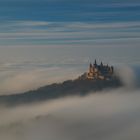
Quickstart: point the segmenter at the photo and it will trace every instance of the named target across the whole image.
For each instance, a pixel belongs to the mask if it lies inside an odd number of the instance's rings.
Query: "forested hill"
[[[117,88],[123,85],[118,77],[115,77],[110,80],[92,80],[84,79],[68,80],[61,83],[56,83],[39,88],[36,90],[29,91],[24,93],[11,95],[6,95],[0,96],[0,104],[2,104],[10,106],[14,105],[31,103],[36,102],[42,101],[55,99],[68,96],[85,96],[92,92],[93,93],[97,92],[95,91],[100,91],[105,89],[116,88]]]

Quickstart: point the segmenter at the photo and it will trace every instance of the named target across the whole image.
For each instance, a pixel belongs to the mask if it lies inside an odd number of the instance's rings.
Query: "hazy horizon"
[[[99,64],[102,60],[104,64],[112,65],[117,68],[124,67],[129,67],[134,70],[139,68],[140,60],[138,48],[135,49],[131,47],[127,47],[127,52],[125,47],[111,47],[104,46],[106,47],[82,46],[56,46],[50,47],[42,46],[44,47],[38,46],[34,47],[19,47],[1,48],[0,55],[0,80],[1,78],[0,85],[0,95],[4,94],[19,93],[30,90],[38,88],[45,85],[57,82],[61,82],[65,80],[74,79],[88,70],[89,63],[92,62],[92,64],[96,58]]]

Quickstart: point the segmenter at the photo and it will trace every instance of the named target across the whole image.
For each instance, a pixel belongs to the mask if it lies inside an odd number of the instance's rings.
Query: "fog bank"
[[[140,101],[139,103],[140,95],[140,90],[129,90],[122,88],[117,90],[98,92],[95,94],[84,97],[72,97],[55,100],[51,102],[44,102],[44,103],[28,105],[11,108],[1,108],[0,125],[0,139],[7,140],[47,140],[72,140],[86,140],[84,139],[93,140],[115,140],[132,140],[130,139],[138,140],[140,136],[139,132],[140,128]]]

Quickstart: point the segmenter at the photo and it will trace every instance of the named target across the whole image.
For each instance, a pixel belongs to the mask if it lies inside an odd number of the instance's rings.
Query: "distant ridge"
[[[96,91],[100,91],[106,89],[118,88],[118,87],[122,86],[122,83],[120,79],[113,73],[110,74],[112,75],[107,76],[104,78],[97,78],[99,77],[93,78],[89,78],[87,77],[87,73],[82,74],[84,75],[78,76],[80,77],[74,80],[68,80],[61,83],[56,83],[39,88],[36,90],[29,91],[24,93],[12,95],[6,95],[0,96],[0,104],[6,105],[9,106],[21,104],[25,104],[29,103],[38,102],[42,101],[51,100],[68,96],[85,96],[92,92],[95,93]]]

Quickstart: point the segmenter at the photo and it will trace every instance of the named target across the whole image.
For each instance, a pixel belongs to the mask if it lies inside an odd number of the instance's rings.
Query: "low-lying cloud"
[[[0,95],[5,95],[21,93],[31,90],[36,89],[45,85],[46,85],[57,82],[57,83],[60,82],[67,80],[76,79],[82,72],[80,73],[76,68],[72,67],[60,68],[62,67],[52,67],[48,68],[38,68],[26,70],[14,70],[14,72],[5,72],[5,74],[3,76],[2,74],[0,75],[1,79],[0,84]],[[134,87],[135,86],[138,79],[139,73],[135,73],[135,69],[134,69],[131,67],[126,66],[124,67],[115,68],[116,70],[117,75],[119,76],[123,83],[125,87],[130,88]],[[1,78],[4,77],[3,79]]]
[[[130,88],[135,87],[137,80],[136,76],[138,75],[135,73],[135,69],[131,68],[133,67],[124,66],[122,67],[121,67],[116,70],[116,74],[119,76],[125,87]]]
[[[47,140],[72,140],[84,140],[86,139],[91,140],[95,139],[96,140],[132,140],[130,139],[138,140],[140,136],[139,132],[140,128],[140,104],[139,99],[140,97],[139,90],[128,90],[123,88],[115,90],[99,92],[95,94],[86,97],[82,97],[64,98],[50,102],[21,106],[10,108],[1,108],[0,125],[0,139],[7,140]]]
[[[42,86],[46,86],[45,85],[57,82],[61,82],[65,80],[67,80],[68,77],[71,77],[71,79],[74,79],[74,76],[78,76],[78,72],[73,70],[73,68],[65,68],[65,71],[63,68],[57,67],[52,67],[50,68],[34,68],[36,69],[17,71],[15,69],[15,72],[6,72],[6,73],[8,76],[3,75],[4,79],[0,81],[0,95],[5,95],[20,93],[25,92],[29,90],[36,89]]]
[[[21,106],[7,107],[0,107],[0,139],[7,140],[56,140],[86,140],[84,139],[93,140],[119,140],[139,140],[140,134],[139,132],[140,128],[140,101],[139,103],[140,96],[140,92],[139,88],[136,88],[135,85],[136,80],[135,71],[129,67],[125,67],[119,71],[119,75],[124,83],[124,87],[118,89],[110,90],[105,90],[101,92],[97,92],[89,95],[85,97],[68,97],[40,103],[26,104]],[[38,81],[43,80],[43,76],[46,72],[42,73],[42,71],[34,71],[34,73],[24,74],[23,79],[17,76],[16,80],[18,85],[19,83],[24,85],[24,80],[31,79],[35,82],[38,78]],[[35,78],[31,78],[32,74],[36,74],[40,72],[39,77]],[[22,79],[20,83],[17,79]],[[10,88],[12,89],[13,85],[11,84]],[[31,85],[28,87],[32,87]]]

